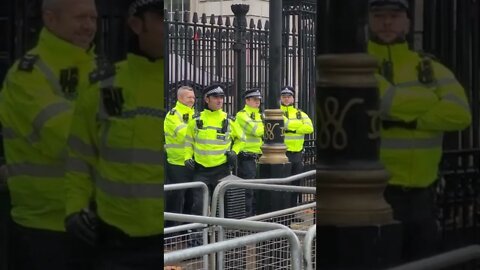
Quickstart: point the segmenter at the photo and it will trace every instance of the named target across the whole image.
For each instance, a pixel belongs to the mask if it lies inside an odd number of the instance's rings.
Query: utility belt
[[[162,234],[155,235],[149,236],[133,237],[128,235],[117,227],[108,224],[101,220],[98,220],[98,243],[100,246],[113,247],[137,247],[141,248],[147,246],[157,245],[163,248],[163,241],[164,235]]]
[[[286,154],[293,154],[291,155],[296,154],[303,154],[304,153],[304,149],[303,149],[299,151],[294,151],[296,152],[292,151],[286,151]]]
[[[198,163],[195,164],[195,169],[198,173],[198,171],[205,172],[211,172],[211,171],[224,169],[228,170],[229,167],[228,162],[226,162],[217,166],[210,167],[206,167]]]
[[[241,152],[238,154],[238,158],[242,160],[252,160],[252,159],[257,161],[260,158],[261,154],[258,154],[250,152]]]

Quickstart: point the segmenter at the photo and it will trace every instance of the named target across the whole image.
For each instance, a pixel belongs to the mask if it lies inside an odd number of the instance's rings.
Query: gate
[[[479,102],[480,82],[480,55],[480,0],[454,0],[450,1],[432,0],[424,0],[424,24],[423,43],[424,50],[437,56],[441,62],[451,69],[464,87],[469,100],[472,111],[472,126],[463,132],[455,132],[446,134],[444,142],[445,151],[441,168],[441,178],[439,190],[439,219],[443,236],[442,246],[444,250],[479,242],[480,216],[479,200],[480,168],[479,128],[480,120]]]

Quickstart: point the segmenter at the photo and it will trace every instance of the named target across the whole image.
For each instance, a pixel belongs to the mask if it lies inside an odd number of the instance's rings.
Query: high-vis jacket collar
[[[177,110],[182,114],[192,112],[194,111],[194,109],[181,103],[180,101],[177,101],[175,106],[176,110]]]
[[[244,109],[248,114],[249,112],[249,114],[253,112],[255,113],[259,113],[259,108],[254,108],[248,105],[245,105]]]
[[[406,59],[403,57],[406,53],[410,53],[410,51],[407,43],[405,42],[387,45],[380,44],[369,40],[368,47],[368,53],[377,58],[377,60],[382,60],[384,59],[393,61],[398,62],[404,61],[408,61],[410,59]]]
[[[41,54],[47,54],[51,57],[48,58],[54,58],[58,65],[71,65],[71,63],[81,62],[88,61],[92,61],[93,53],[93,49],[86,50],[62,39],[58,37],[51,32],[47,29],[43,28],[40,33],[39,39],[38,48]]]
[[[159,59],[155,60],[156,61],[151,61],[145,57],[133,53],[129,53],[128,55],[127,53],[127,61],[129,65],[133,67],[135,71],[139,74],[142,74],[142,76],[147,76],[152,75],[157,76],[160,70],[161,72],[161,66],[163,65],[163,61]]]

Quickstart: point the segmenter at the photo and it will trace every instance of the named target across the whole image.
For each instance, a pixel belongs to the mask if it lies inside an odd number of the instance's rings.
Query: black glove
[[[97,229],[98,219],[95,213],[87,209],[82,209],[80,212],[74,213],[70,215],[66,218],[65,223],[66,231],[90,245],[94,246],[97,239]]]
[[[416,129],[417,125],[417,122],[415,121],[407,122],[399,121],[395,121],[385,120],[383,121],[382,122],[382,126],[384,129],[388,129],[396,127],[398,128],[411,129]]]
[[[225,156],[226,154],[227,159],[227,163],[231,166],[235,166],[237,161],[237,154],[233,151],[226,151]]]
[[[195,170],[195,166],[196,162],[192,159],[189,159],[184,162],[184,163],[186,167],[187,168],[191,170]]]
[[[285,133],[296,133],[296,130],[287,130],[289,129],[285,130]]]

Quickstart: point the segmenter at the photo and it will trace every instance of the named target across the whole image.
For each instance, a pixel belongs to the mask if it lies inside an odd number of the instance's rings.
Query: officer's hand
[[[294,130],[298,129],[299,128],[303,125],[303,122],[301,121],[293,121],[289,123],[288,128],[288,129],[293,131]]]
[[[70,233],[76,237],[90,245],[94,246],[97,239],[97,226],[98,220],[95,214],[87,209],[84,209],[79,212],[71,214],[66,218],[65,223],[66,231]]]
[[[416,129],[417,125],[417,122],[415,121],[408,122],[398,121],[393,121],[385,120],[383,121],[382,122],[382,126],[384,129],[388,129],[396,127],[397,128],[412,129]]]
[[[184,163],[186,167],[187,168],[191,170],[195,170],[195,161],[193,159],[189,159],[184,162]]]
[[[285,130],[285,133],[296,133],[296,130]]]
[[[235,166],[237,161],[237,154],[233,151],[227,151],[225,154],[227,158],[227,163],[231,166]]]

